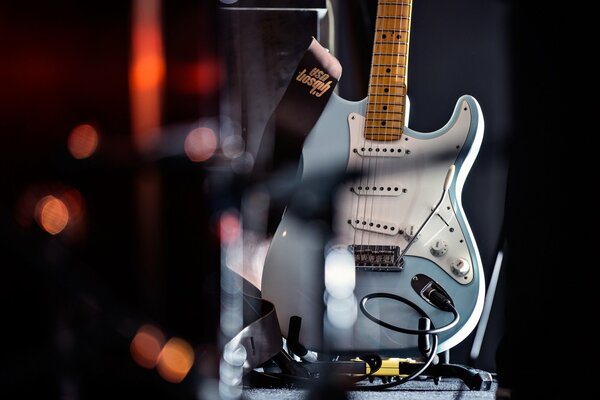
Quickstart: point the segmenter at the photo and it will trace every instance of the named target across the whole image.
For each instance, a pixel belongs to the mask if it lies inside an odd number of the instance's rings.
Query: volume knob
[[[454,274],[460,277],[464,276],[468,274],[471,268],[469,262],[466,260],[462,258],[458,258],[451,263],[451,269]]]
[[[447,253],[448,249],[448,245],[446,241],[442,240],[435,240],[432,245],[430,249],[431,254],[437,257],[440,257]]]

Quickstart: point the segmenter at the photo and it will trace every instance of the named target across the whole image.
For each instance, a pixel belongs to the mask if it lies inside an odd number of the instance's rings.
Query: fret
[[[369,101],[369,106],[368,113],[378,112],[383,113],[397,111],[404,111],[404,103],[392,103],[390,102],[380,103],[384,105],[380,107],[378,102]],[[368,118],[371,115],[367,115]]]
[[[406,20],[410,20],[410,17],[400,16],[380,16],[379,19],[397,19]]]
[[[375,63],[371,65],[376,66],[388,66],[392,67],[405,68],[405,66],[404,65],[392,64],[381,64]]]
[[[385,92],[381,89],[383,88],[373,88],[368,94],[370,98],[378,98],[378,100],[382,100],[385,98],[387,99],[397,97],[402,98],[400,97],[405,97],[405,93],[406,94],[404,90],[399,90],[395,92]]]
[[[397,46],[392,44],[379,45],[375,45],[373,49],[373,54],[377,55],[378,54],[382,54],[401,55],[405,56],[408,52],[408,47],[405,45],[401,45]]]
[[[393,129],[393,132],[388,130],[389,131],[385,131],[386,127],[368,127],[368,130],[365,131],[366,134],[376,135],[387,136],[398,136],[402,134],[402,132],[403,128],[398,127]]]
[[[403,75],[395,75],[391,73],[388,73],[384,74],[373,74],[370,76],[378,78],[384,78],[384,79],[373,79],[373,81],[375,81],[380,82],[385,80],[386,77],[387,78],[394,78],[396,79],[401,78],[405,78],[405,76]]]
[[[404,88],[405,86],[406,85],[400,84],[401,85],[385,84],[376,84],[372,83],[368,85],[374,87],[397,87]]]
[[[388,41],[390,42],[375,41],[374,44],[377,45],[406,45],[409,43],[405,42],[398,42]]]
[[[386,103],[383,106],[370,102],[369,105],[367,117],[371,117],[371,114],[379,113],[384,114],[397,112],[404,113],[404,104],[400,104]]]
[[[386,56],[403,57],[407,57],[407,55],[405,54],[386,53],[378,53],[374,52],[373,55],[376,56]]]
[[[370,113],[371,117],[365,119],[368,120],[382,120],[386,118],[385,116],[399,116],[405,114],[402,112],[398,112],[383,111],[379,112],[372,112]]]
[[[376,24],[377,30],[386,30],[401,31],[408,32],[410,25],[410,20],[406,19],[379,19],[379,16]]]
[[[365,118],[368,122],[368,120],[377,121],[387,121],[402,122],[402,120],[391,119],[387,118],[379,118],[371,117],[369,118]]]
[[[372,97],[405,97],[405,94],[401,94],[383,93],[375,93],[370,96]]]
[[[369,104],[376,104],[393,105],[403,105],[405,104],[401,102],[399,103],[395,103],[387,101],[383,102],[374,101],[368,100]],[[374,96],[372,97],[376,97],[378,96]]]
[[[407,6],[411,6],[411,3],[405,2],[397,2],[385,1],[381,1],[377,4],[382,5],[396,5]]]
[[[390,137],[400,137],[403,133],[401,128],[397,127],[399,128],[394,128],[393,131],[384,132],[382,131],[373,130],[369,131],[365,131],[365,136],[367,136],[367,140],[369,135],[373,136]]]
[[[405,70],[398,67],[388,67],[374,66],[371,70],[372,77],[379,78],[393,77],[398,78],[406,78]],[[379,82],[382,79],[373,79]]]
[[[410,31],[407,29],[390,29],[380,28],[376,27],[375,32],[391,32],[393,33],[404,32],[408,33]]]
[[[375,56],[374,55],[373,60],[379,63],[390,64],[394,64],[394,62],[397,66],[399,63],[405,64],[404,59],[405,61],[406,57],[398,57],[398,55],[387,56],[379,55],[380,56]]]
[[[367,140],[378,141],[395,141],[401,138],[402,134],[402,132],[398,133],[390,133],[386,134],[382,133],[365,133],[365,137]]]

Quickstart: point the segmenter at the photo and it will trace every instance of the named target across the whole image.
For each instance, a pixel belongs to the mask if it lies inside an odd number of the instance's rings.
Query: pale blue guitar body
[[[447,196],[439,210],[408,251],[403,271],[380,271],[362,268],[334,269],[340,284],[354,284],[353,296],[346,300],[324,296],[321,285],[315,284],[315,279],[324,279],[322,269],[325,258],[313,226],[297,219],[288,213],[284,215],[268,252],[262,278],[262,296],[275,304],[283,335],[287,336],[290,316],[301,316],[300,343],[311,350],[355,354],[372,351],[390,355],[409,356],[418,354],[416,336],[401,334],[382,327],[366,318],[357,307],[357,302],[365,295],[376,292],[393,293],[409,299],[423,309],[438,328],[452,321],[452,315],[431,305],[413,288],[416,275],[430,277],[449,294],[460,315],[459,325],[439,335],[439,352],[453,347],[465,338],[475,327],[482,311],[484,294],[484,277],[478,249],[461,205],[461,192],[467,175],[476,157],[482,140],[484,124],[481,109],[472,96],[461,96],[449,122],[440,130],[429,133],[418,133],[406,127],[402,139],[392,142],[372,142],[364,139],[363,130],[367,101],[349,102],[334,94],[316,125],[308,136],[303,151],[301,174],[303,182],[322,176],[325,172],[342,173],[347,169],[362,170],[365,174],[362,180],[342,185],[333,201],[336,209],[334,226],[335,238],[330,244],[334,251],[352,251],[352,245],[405,247],[411,236],[427,217],[440,197],[448,168],[455,164],[456,174]],[[414,310],[390,300],[373,300],[368,306],[371,313],[390,324],[416,329],[418,316]],[[328,276],[329,284],[336,285],[336,276]],[[328,308],[324,314],[320,311],[326,302]]]

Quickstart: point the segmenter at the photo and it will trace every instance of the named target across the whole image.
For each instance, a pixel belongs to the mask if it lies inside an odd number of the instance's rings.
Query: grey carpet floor
[[[380,400],[395,399],[434,400],[442,399],[465,400],[491,400],[495,399],[495,393],[497,385],[494,383],[490,391],[470,391],[460,380],[447,378],[442,380],[439,385],[435,385],[431,380],[409,382],[396,388],[388,389],[387,391],[353,392],[348,392],[348,398],[352,400]],[[246,389],[244,392],[244,399],[249,400],[298,400],[307,398],[308,391],[304,390],[282,389]]]

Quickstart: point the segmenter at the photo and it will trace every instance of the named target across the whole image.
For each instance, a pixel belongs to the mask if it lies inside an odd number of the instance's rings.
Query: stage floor
[[[370,400],[389,399],[433,400],[440,399],[455,399],[468,400],[472,399],[483,400],[494,400],[497,384],[494,382],[490,391],[470,391],[460,380],[447,378],[442,380],[439,385],[435,385],[431,380],[409,382],[396,388],[389,389],[385,391],[359,392],[348,392],[348,399],[366,399]],[[243,398],[249,400],[298,400],[306,398],[308,393],[306,390],[280,389],[245,389]]]

